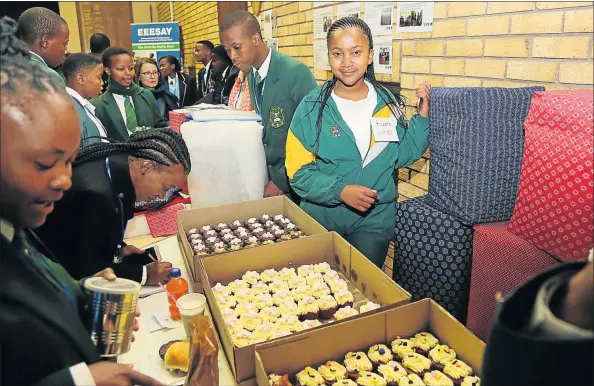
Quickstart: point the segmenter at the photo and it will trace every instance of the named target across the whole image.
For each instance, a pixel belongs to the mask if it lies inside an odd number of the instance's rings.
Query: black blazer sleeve
[[[181,107],[190,106],[194,104],[198,101],[197,97],[198,89],[197,82],[196,78],[186,74],[183,74],[186,79],[187,86],[186,87],[186,93],[185,98]]]
[[[203,68],[198,71],[197,80],[196,102],[201,99],[205,96],[203,92],[202,91],[204,84],[204,76],[205,68]]]
[[[482,386],[549,386],[566,385],[576,386],[593,384],[593,374],[592,369],[594,345],[592,339],[570,340],[560,340],[544,336],[532,336],[524,331],[531,316],[537,293],[546,280],[564,271],[572,270],[576,272],[583,267],[585,263],[569,263],[558,266],[535,277],[516,290],[501,306],[494,321],[484,356],[481,382]]]
[[[74,381],[70,372],[70,368],[65,368],[60,370],[34,383],[32,386],[54,386],[58,385],[69,386],[75,386]]]

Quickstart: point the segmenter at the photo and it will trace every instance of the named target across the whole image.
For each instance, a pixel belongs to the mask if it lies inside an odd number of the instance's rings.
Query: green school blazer
[[[43,70],[49,74],[55,79],[64,87],[66,87],[65,81],[63,77],[57,72],[48,66],[43,60],[38,57],[34,55],[31,55],[31,61],[37,63],[41,68]]]
[[[254,68],[248,75],[248,82],[253,107],[259,106],[261,98],[262,100],[261,113],[264,129],[263,138],[269,177],[278,187],[286,193],[290,192],[288,179],[285,166],[285,156],[287,135],[292,118],[295,111],[304,97],[317,86],[315,79],[309,68],[300,61],[272,49],[270,66],[265,81],[263,98],[256,94],[254,86]]]
[[[108,90],[99,97],[91,100],[91,103],[96,107],[95,114],[97,118],[101,121],[106,130],[108,137],[120,141],[125,141],[129,138],[129,134],[126,125],[113,95],[110,90]],[[144,88],[140,95],[134,99],[134,106],[136,113],[137,121],[137,125],[155,128],[169,127],[169,121],[164,119],[159,113],[156,100],[150,90]]]

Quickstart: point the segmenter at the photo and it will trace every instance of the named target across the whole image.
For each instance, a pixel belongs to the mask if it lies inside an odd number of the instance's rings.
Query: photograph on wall
[[[314,46],[314,70],[330,70],[327,44],[326,40],[317,40],[313,42]]]
[[[328,30],[336,19],[334,15],[334,7],[330,7],[326,8],[314,9],[314,39],[325,39]]]
[[[337,19],[339,19],[345,17],[351,17],[360,18],[361,12],[361,6],[359,2],[355,2],[357,3],[350,3],[342,4],[337,6]]]
[[[274,22],[272,12],[272,10],[267,10],[269,11],[264,12],[264,16],[263,29],[262,27],[263,32],[263,36],[264,40],[271,39],[273,35],[272,32],[274,26]]]
[[[397,32],[431,32],[433,29],[433,16],[434,2],[413,2],[409,3],[405,2],[398,3],[397,16]]]
[[[380,37],[374,38],[374,68],[376,73],[381,74],[392,74],[392,66],[393,58],[392,51],[393,47],[392,36],[384,36]]]
[[[373,35],[392,35],[393,15],[394,2],[370,2],[365,4],[365,15],[364,19],[371,29]]]

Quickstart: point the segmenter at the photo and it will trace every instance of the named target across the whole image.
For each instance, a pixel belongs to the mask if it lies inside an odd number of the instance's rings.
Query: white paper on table
[[[393,53],[392,50],[393,47],[392,36],[383,36],[374,38],[374,69],[375,73],[384,74],[392,74]]]
[[[365,6],[364,20],[369,26],[374,37],[374,43],[377,35],[392,35],[393,13],[394,2],[368,2]]]
[[[313,42],[314,46],[314,70],[330,70],[329,60],[328,55],[327,40],[316,40]]]
[[[396,31],[400,33],[413,32],[431,32],[433,29],[433,24],[434,2],[399,2],[398,5],[396,21]]]
[[[314,39],[325,39],[329,28],[336,19],[334,15],[334,6],[324,8],[314,9]]]
[[[139,294],[139,298],[144,298],[164,291],[163,290],[160,286],[142,286],[141,290]]]
[[[337,19],[340,19],[344,17],[352,17],[361,18],[361,6],[360,2],[353,2],[355,3],[351,3],[341,4],[337,6]]]
[[[167,311],[157,312],[153,314],[154,318],[156,319],[159,324],[165,328],[173,329],[178,327],[182,325],[182,324],[181,320],[173,320],[169,314],[168,309]]]

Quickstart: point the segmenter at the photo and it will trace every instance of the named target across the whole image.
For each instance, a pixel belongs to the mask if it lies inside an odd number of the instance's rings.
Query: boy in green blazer
[[[57,72],[53,70],[64,62],[67,52],[67,47],[69,39],[69,29],[67,23],[61,16],[46,8],[40,7],[36,7],[25,10],[17,21],[18,27],[17,33],[19,37],[26,45],[29,50],[32,62],[36,62],[39,66],[61,85],[65,87],[65,82],[62,76]]]
[[[227,50],[234,65],[247,74],[252,103],[257,113],[261,115],[264,128],[263,140],[268,170],[269,180],[264,192],[264,197],[276,196],[286,194],[293,199],[299,198],[291,192],[285,166],[285,146],[289,127],[294,113],[302,99],[317,86],[315,79],[307,66],[298,60],[268,48],[262,38],[260,24],[255,16],[245,11],[235,11],[227,16],[220,28],[221,41]]]

